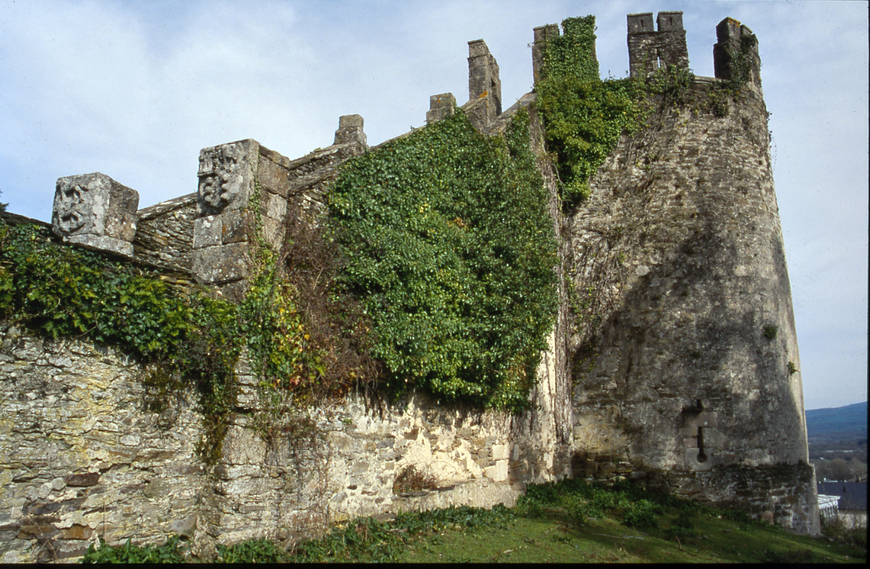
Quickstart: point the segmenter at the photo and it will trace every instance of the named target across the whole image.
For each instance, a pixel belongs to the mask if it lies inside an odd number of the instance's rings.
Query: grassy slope
[[[775,527],[750,524],[698,515],[695,524],[696,537],[668,538],[659,530],[646,532],[625,527],[611,517],[590,521],[582,528],[569,528],[553,517],[535,519],[518,517],[508,529],[465,531],[452,528],[430,537],[415,540],[393,561],[416,562],[603,563],[652,563],[805,562],[830,563],[865,562],[867,552],[821,539],[795,535]]]
[[[340,524],[324,539],[300,545],[293,556],[296,561],[356,562],[377,561],[427,563],[486,562],[565,563],[590,562],[674,563],[685,562],[796,562],[841,563],[866,561],[866,550],[832,542],[827,539],[797,535],[765,523],[753,520],[743,513],[721,511],[690,502],[643,492],[627,485],[616,487],[590,486],[577,479],[530,487],[515,509],[497,507],[490,511],[472,508],[452,508],[427,512],[400,514],[393,522],[382,524],[369,518]]]

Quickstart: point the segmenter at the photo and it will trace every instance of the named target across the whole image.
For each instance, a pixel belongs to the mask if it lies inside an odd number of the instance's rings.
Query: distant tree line
[[[861,475],[866,475],[867,471],[867,463],[857,458],[852,458],[848,460],[840,457],[837,457],[829,460],[821,458],[815,459],[811,461],[815,467],[817,480],[820,482],[826,479],[830,481],[852,481]]]

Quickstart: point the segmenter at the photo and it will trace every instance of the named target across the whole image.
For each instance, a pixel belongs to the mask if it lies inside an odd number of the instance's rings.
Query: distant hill
[[[835,434],[848,434],[867,433],[868,408],[867,401],[841,407],[810,410],[806,410],[806,417],[808,437],[827,436]]]

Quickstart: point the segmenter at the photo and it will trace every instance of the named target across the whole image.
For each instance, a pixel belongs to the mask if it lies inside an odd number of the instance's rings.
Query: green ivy
[[[195,289],[180,293],[161,280],[158,274],[81,248],[60,245],[46,228],[34,225],[7,226],[0,221],[0,320],[11,321],[51,338],[80,337],[121,348],[146,364],[149,372],[143,376],[150,410],[160,412],[187,388],[198,394],[204,422],[204,437],[196,447],[207,463],[213,463],[220,457],[221,443],[235,408],[236,385],[234,368],[244,348],[250,350],[264,386],[273,389],[292,389],[304,379],[315,379],[320,359],[319,352],[305,342],[309,338],[303,321],[296,308],[293,286],[276,277],[275,255],[268,250],[260,258],[262,262],[251,281],[250,291],[240,305],[213,297],[208,291]]]
[[[556,154],[558,171],[562,182],[562,199],[568,207],[586,198],[589,193],[588,181],[612,151],[623,132],[639,128],[642,116],[642,107],[634,101],[638,91],[638,83],[632,79],[602,81],[599,77],[599,68],[595,53],[595,16],[589,16],[582,18],[570,18],[562,21],[563,35],[549,40],[544,46],[541,78],[536,82],[537,103],[543,114],[546,130],[548,147]]]
[[[149,273],[130,264],[116,263],[99,254],[77,248],[58,246],[45,228],[30,225],[8,226],[0,225],[0,317],[14,317],[26,326],[54,338],[62,336],[84,336],[103,343],[122,344],[135,355],[149,357],[173,352],[177,343],[184,339],[190,318],[189,307],[170,290],[166,284]]]
[[[529,144],[528,114],[519,112],[503,137],[488,138],[477,132],[461,110],[451,117],[392,142],[347,164],[332,187],[329,206],[335,234],[346,260],[341,277],[346,290],[360,298],[372,323],[374,342],[371,354],[383,362],[388,372],[387,384],[400,391],[413,386],[424,388],[448,402],[461,399],[488,407],[516,409],[525,405],[545,335],[553,323],[557,301],[555,291],[556,244],[546,208],[547,196]]]

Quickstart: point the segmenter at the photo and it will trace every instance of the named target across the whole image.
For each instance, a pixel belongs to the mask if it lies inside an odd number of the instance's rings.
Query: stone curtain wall
[[[530,413],[517,418],[501,413],[451,410],[415,395],[398,404],[370,408],[356,398],[332,407],[303,412],[291,422],[304,428],[283,430],[278,436],[266,437],[256,415],[262,409],[254,378],[242,359],[238,371],[242,387],[238,412],[225,440],[217,466],[206,468],[194,450],[202,434],[202,419],[191,402],[182,398],[160,413],[147,411],[140,376],[144,371],[135,362],[111,349],[76,340],[46,341],[4,324],[0,331],[0,397],[0,561],[11,562],[70,560],[82,555],[100,536],[112,545],[126,542],[159,544],[175,533],[189,536],[196,554],[213,554],[215,543],[229,543],[252,538],[299,539],[321,529],[324,521],[464,504],[483,507],[514,503],[527,482],[546,482],[570,475],[567,446],[557,451],[551,417]],[[433,477],[437,488],[396,493],[392,487],[398,475],[409,466]],[[546,407],[553,378],[542,368],[538,397]]]
[[[143,388],[138,379],[141,370],[129,359],[116,352],[78,341],[43,341],[4,324],[0,330],[0,398],[0,559],[4,562],[43,562],[80,556],[100,535],[115,543],[130,537],[142,542],[161,543],[172,533],[192,534],[196,524],[197,501],[205,482],[204,471],[192,448],[200,436],[201,419],[184,400],[163,414],[143,412]]]

